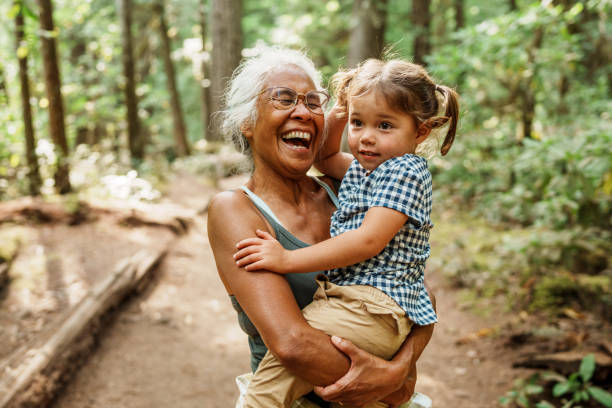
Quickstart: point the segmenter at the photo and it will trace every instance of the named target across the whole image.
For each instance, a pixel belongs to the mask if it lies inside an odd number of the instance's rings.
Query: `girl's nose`
[[[374,144],[375,142],[375,138],[373,132],[369,130],[365,130],[362,134],[360,139],[362,143],[369,144]]]

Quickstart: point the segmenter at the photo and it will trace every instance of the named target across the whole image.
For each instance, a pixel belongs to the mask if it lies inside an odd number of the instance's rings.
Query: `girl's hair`
[[[217,113],[221,122],[221,129],[226,140],[233,142],[235,149],[251,158],[252,154],[248,142],[241,132],[241,126],[245,123],[250,123],[254,125],[257,119],[257,108],[256,103],[258,95],[263,89],[270,73],[273,69],[290,65],[296,66],[303,70],[313,82],[317,90],[323,90],[321,83],[321,76],[311,60],[303,52],[279,47],[259,46],[247,51],[250,55],[244,58],[233,74],[227,85],[224,95],[224,103],[225,109]]]
[[[348,105],[352,97],[360,96],[374,90],[378,92],[385,97],[387,103],[391,108],[410,115],[415,118],[417,127],[423,124],[433,130],[448,124],[448,130],[440,149],[442,155],[446,154],[454,141],[459,114],[458,94],[452,89],[443,85],[437,85],[422,66],[405,61],[395,59],[387,61],[369,59],[353,69],[341,71],[334,75],[332,80],[338,105],[348,112]],[[445,106],[444,113],[440,116],[440,105]],[[443,98],[439,102],[438,94]]]

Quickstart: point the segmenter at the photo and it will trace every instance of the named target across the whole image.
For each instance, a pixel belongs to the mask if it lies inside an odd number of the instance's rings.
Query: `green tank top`
[[[262,200],[245,186],[242,189],[253,203],[270,224],[274,231],[277,239],[284,248],[292,250],[302,248],[310,245],[298,239],[285,228],[264,201]],[[257,330],[241,307],[234,295],[230,295],[231,302],[233,307],[237,313],[240,327],[248,336],[248,342],[251,354],[251,370],[255,372],[261,360],[267,351],[267,348]],[[317,287],[315,282],[315,278],[320,272],[286,274],[285,276],[295,297],[296,301],[300,308],[303,308],[311,302]],[[338,208],[338,200],[334,192],[327,184],[316,178],[312,178],[325,189],[334,205]]]

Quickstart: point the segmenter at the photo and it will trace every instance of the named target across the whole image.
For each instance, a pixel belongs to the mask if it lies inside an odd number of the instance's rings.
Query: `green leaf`
[[[532,395],[541,393],[543,391],[543,387],[539,385],[534,384],[530,384],[525,387],[525,391],[528,395]]]
[[[36,15],[24,2],[23,4],[23,11],[26,16],[33,19],[33,20],[38,21],[39,19],[38,15]]]
[[[547,401],[543,400],[537,403],[536,402],[535,408],[555,408],[555,406]]]
[[[12,20],[13,19],[19,14],[20,9],[20,5],[21,4],[17,3],[10,8],[7,14],[8,18]]]
[[[553,396],[558,397],[565,394],[566,393],[570,390],[570,382],[563,382],[561,383],[557,383],[553,388]]]
[[[579,370],[580,375],[585,383],[589,381],[592,376],[594,372],[595,366],[595,358],[593,354],[588,354],[582,359],[581,364]]]
[[[612,394],[598,387],[591,386],[586,389],[591,395],[595,399],[607,408],[612,408]]]

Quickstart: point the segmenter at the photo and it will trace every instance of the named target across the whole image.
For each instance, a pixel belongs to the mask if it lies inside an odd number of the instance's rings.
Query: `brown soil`
[[[155,280],[148,291],[128,301],[103,332],[96,350],[55,402],[54,408],[137,408],[141,407],[218,408],[232,407],[237,395],[233,377],[249,370],[246,336],[239,329],[234,312],[218,278],[206,233],[206,215],[202,210],[216,190],[184,175],[172,182],[167,196],[170,201],[202,212],[187,234],[177,237],[166,229],[149,227],[125,228],[104,220],[72,227],[57,225],[23,227],[36,236],[31,245],[22,248],[13,266],[44,253],[47,264],[43,275],[32,279],[43,286],[27,289],[11,287],[0,307],[0,358],[32,337],[69,305],[74,304],[89,286],[111,269],[118,260],[144,246],[162,247],[171,244],[169,253],[160,266]],[[512,368],[512,363],[521,351],[503,345],[507,339],[502,336],[477,336],[488,332],[480,329],[498,328],[515,317],[507,314],[483,318],[460,308],[456,291],[449,287],[435,271],[430,271],[429,276],[436,295],[441,318],[430,344],[420,360],[417,390],[431,396],[435,407],[491,408],[498,405],[497,401],[512,385],[512,380],[525,374],[526,370]],[[240,177],[223,181],[222,189],[241,184],[244,179]]]

